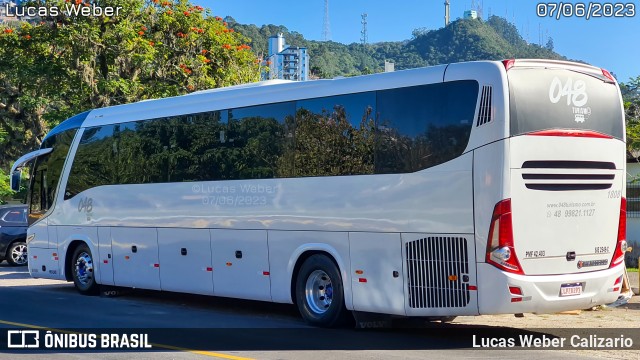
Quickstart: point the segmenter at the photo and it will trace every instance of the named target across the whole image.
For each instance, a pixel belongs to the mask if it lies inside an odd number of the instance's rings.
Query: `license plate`
[[[582,290],[583,288],[582,283],[572,283],[568,284],[562,284],[560,290],[560,297],[581,295],[582,294]]]

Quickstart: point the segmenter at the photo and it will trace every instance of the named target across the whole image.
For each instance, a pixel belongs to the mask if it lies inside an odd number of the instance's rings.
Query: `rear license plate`
[[[583,284],[581,283],[569,283],[567,284],[562,284],[560,290],[560,297],[581,295],[582,294]]]

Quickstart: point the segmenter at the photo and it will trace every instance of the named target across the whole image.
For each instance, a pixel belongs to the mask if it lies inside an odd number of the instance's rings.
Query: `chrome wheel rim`
[[[23,244],[21,244],[15,247],[14,247],[11,253],[11,258],[13,262],[19,265],[24,265],[27,263],[28,259],[27,246]]]
[[[305,287],[305,294],[307,303],[312,311],[317,314],[322,314],[326,312],[331,305],[333,298],[333,288],[331,278],[322,270],[316,270],[311,273],[307,279]]]
[[[86,287],[90,285],[93,280],[93,265],[91,257],[87,252],[81,252],[77,258],[75,264],[75,272],[76,278],[80,284]]]

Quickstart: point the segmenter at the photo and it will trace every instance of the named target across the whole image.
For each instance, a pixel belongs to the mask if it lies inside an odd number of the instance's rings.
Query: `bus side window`
[[[228,138],[226,164],[226,176],[230,179],[259,179],[291,176],[291,163],[293,158],[289,156],[293,146],[293,136],[292,121],[295,111],[295,102],[285,102],[281,103],[271,104],[232,109],[228,110]]]
[[[441,164],[461,155],[468,142],[473,121],[479,86],[476,81],[455,81],[450,82],[379,91],[377,99],[376,164],[376,173],[404,173],[418,171]]]
[[[376,97],[374,91],[354,94],[342,95],[297,101],[296,122],[295,132],[296,136],[296,176],[364,175],[374,173],[374,144],[375,144],[373,115],[375,114],[375,107]]]

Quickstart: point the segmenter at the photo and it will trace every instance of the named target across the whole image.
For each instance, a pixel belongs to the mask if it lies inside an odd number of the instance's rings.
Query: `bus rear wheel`
[[[303,318],[310,324],[321,327],[335,327],[345,325],[349,322],[351,316],[344,304],[344,295],[342,279],[339,270],[333,261],[324,255],[317,254],[310,257],[303,263],[297,276],[295,291],[298,308]]]
[[[96,283],[94,269],[94,263],[91,251],[86,244],[81,244],[76,249],[73,254],[71,265],[71,269],[74,285],[79,292],[84,295],[93,295],[98,293],[99,289],[99,285]]]

